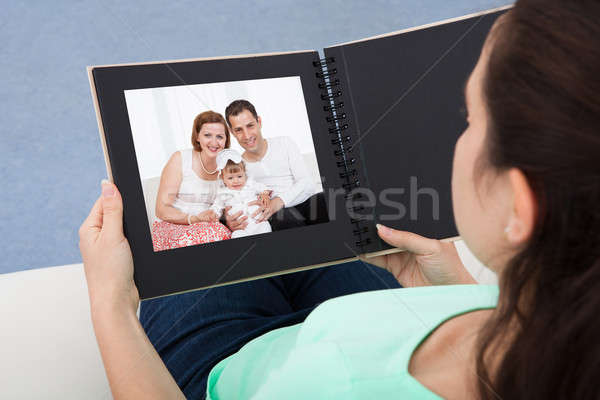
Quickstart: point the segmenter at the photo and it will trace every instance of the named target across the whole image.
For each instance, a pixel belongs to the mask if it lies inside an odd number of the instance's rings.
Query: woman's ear
[[[530,238],[534,229],[537,212],[537,205],[535,196],[525,176],[522,171],[516,168],[513,168],[508,171],[509,184],[512,191],[512,210],[505,231],[506,238],[511,245],[519,246],[527,242]]]

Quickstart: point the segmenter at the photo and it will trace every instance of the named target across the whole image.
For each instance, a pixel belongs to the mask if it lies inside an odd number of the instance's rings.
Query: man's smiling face
[[[263,140],[261,130],[261,120],[259,116],[257,120],[249,110],[244,110],[236,115],[229,116],[229,120],[231,127],[231,132],[236,138],[240,145],[248,152],[255,152],[262,141]]]

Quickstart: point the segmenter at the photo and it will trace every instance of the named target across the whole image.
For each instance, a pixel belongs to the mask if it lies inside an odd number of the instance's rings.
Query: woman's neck
[[[217,168],[216,162],[216,158],[214,157],[207,157],[204,152],[200,152],[199,154],[202,162],[204,166],[207,170],[212,172],[213,171]]]
[[[198,166],[195,169],[200,176],[205,179],[210,180],[215,180],[217,176],[217,165],[215,157],[208,157],[202,152],[195,152]]]
[[[438,326],[419,346],[412,354],[408,368],[411,375],[427,388],[444,398],[473,398],[472,394],[476,391],[477,384],[476,375],[472,372],[475,368],[478,334],[493,312],[489,309],[473,311],[454,317]]]
[[[487,372],[492,379],[496,376],[507,352],[511,348],[512,344],[522,329],[522,322],[518,316],[514,313],[505,321],[505,307],[513,307],[516,305],[510,305],[510,294],[506,292],[506,287],[503,283],[504,276],[503,271],[499,271],[498,276],[499,295],[496,308],[494,308],[485,321],[478,335],[476,346],[477,353],[481,352],[482,339],[488,340],[491,331],[503,330],[500,335],[495,335],[491,341],[485,347],[483,359]],[[532,290],[524,287],[522,296],[519,300],[517,307],[525,319],[531,307],[532,295]]]

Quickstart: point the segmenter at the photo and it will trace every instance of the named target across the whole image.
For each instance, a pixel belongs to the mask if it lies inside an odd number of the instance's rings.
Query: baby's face
[[[241,190],[245,185],[247,178],[245,171],[240,169],[236,172],[230,172],[228,171],[223,173],[223,179],[224,183],[229,189],[236,190]]]

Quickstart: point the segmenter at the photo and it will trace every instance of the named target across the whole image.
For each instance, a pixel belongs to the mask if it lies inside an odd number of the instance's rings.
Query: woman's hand
[[[191,219],[192,223],[199,222],[217,222],[219,218],[215,212],[211,210],[207,210],[205,211],[193,216]]]
[[[102,182],[102,195],[95,203],[89,215],[80,228],[80,249],[82,254],[90,299],[93,326],[107,376],[114,399],[186,399],[146,335],[136,315],[139,299],[139,295],[133,280],[133,261],[129,245],[123,234],[122,219],[122,199],[115,185],[107,182]]]
[[[395,230],[381,225],[377,225],[379,236],[387,243],[405,251],[386,255],[363,259],[367,262],[386,269],[394,275],[401,285],[406,287],[471,283],[477,283],[465,268],[460,259],[453,243],[426,238],[413,233]]]
[[[123,232],[122,215],[123,211],[122,198],[115,185],[103,180],[102,187],[102,195],[95,203],[89,215],[81,226],[79,232],[80,240],[79,245],[83,260],[92,312],[101,308],[121,310],[130,310],[135,314],[139,301],[139,294],[133,279],[133,263],[131,250]]]

